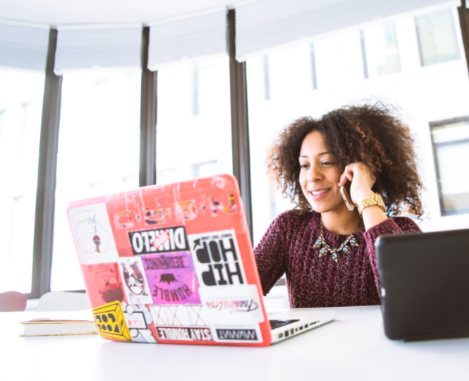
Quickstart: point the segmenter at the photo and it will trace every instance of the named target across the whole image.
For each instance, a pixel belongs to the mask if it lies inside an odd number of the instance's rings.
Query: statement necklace
[[[351,235],[348,236],[345,240],[338,248],[334,248],[330,247],[324,237],[324,229],[322,220],[321,218],[320,225],[320,237],[318,238],[312,248],[320,248],[319,253],[319,258],[320,258],[330,253],[337,264],[342,255],[341,251],[345,254],[349,253],[351,249],[350,245],[353,246],[358,247],[359,245],[354,235],[357,230],[361,224],[361,220]]]

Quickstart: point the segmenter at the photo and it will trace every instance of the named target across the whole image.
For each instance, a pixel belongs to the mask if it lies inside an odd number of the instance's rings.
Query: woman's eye
[[[329,162],[322,162],[322,165],[332,165],[335,163]]]
[[[307,164],[300,164],[300,168],[302,168],[302,169],[307,167]]]

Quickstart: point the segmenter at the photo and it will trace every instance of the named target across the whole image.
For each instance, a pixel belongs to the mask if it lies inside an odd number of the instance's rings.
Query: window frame
[[[435,143],[432,138],[431,140],[433,157],[436,182],[437,182],[438,195],[440,214],[441,218],[451,217],[455,215],[459,215],[458,213],[454,214],[445,214],[444,204],[443,199],[443,194],[440,180],[440,172],[438,162],[437,147],[445,145],[445,146],[462,144],[469,142],[469,139],[467,139],[442,143]],[[454,118],[436,121],[428,123],[430,127],[429,131],[431,137],[433,128],[448,125],[465,122],[469,125],[469,115],[467,116]],[[469,214],[469,213],[461,213],[467,215]]]

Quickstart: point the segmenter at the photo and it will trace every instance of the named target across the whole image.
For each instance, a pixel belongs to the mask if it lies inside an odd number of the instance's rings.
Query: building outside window
[[[225,173],[232,173],[231,125],[229,76],[229,67],[227,55],[221,55],[217,58],[201,60],[194,63],[184,63],[158,68],[158,112],[157,147],[157,184],[162,184]]]
[[[362,33],[364,44],[366,61],[364,64],[366,68],[366,73],[365,78],[370,78],[395,73],[401,71],[400,58],[394,21],[381,25],[379,25],[364,29]]]
[[[469,214],[469,178],[462,173],[462,169],[469,163],[469,117],[465,117],[447,121],[435,122],[431,123],[431,134],[433,146],[438,185],[441,215],[445,216],[464,214]]]
[[[108,71],[69,73],[63,75],[62,98],[57,165],[57,178],[55,206],[53,257],[51,287],[52,291],[84,289],[83,279],[75,250],[71,250],[74,246],[66,212],[68,202],[101,196],[138,188],[139,158],[141,70],[133,71]]]
[[[419,45],[420,60],[422,66],[426,66],[459,59],[460,57],[457,35],[455,24],[454,15],[451,9],[448,9],[433,13],[416,17],[415,21]]]

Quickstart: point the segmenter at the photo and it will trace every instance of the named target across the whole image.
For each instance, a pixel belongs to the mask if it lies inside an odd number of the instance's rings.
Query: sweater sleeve
[[[286,243],[287,230],[285,225],[287,213],[282,213],[274,219],[267,231],[260,242],[254,250],[255,258],[263,291],[265,297],[268,293],[278,280],[286,271],[285,263]]]
[[[377,263],[377,258],[375,248],[375,242],[378,237],[387,234],[400,234],[414,232],[421,232],[421,230],[415,222],[406,217],[396,217],[392,218],[389,218],[381,223],[370,228],[363,234],[366,241],[366,251],[370,261],[374,275],[376,287],[380,295],[379,278],[379,273]]]

